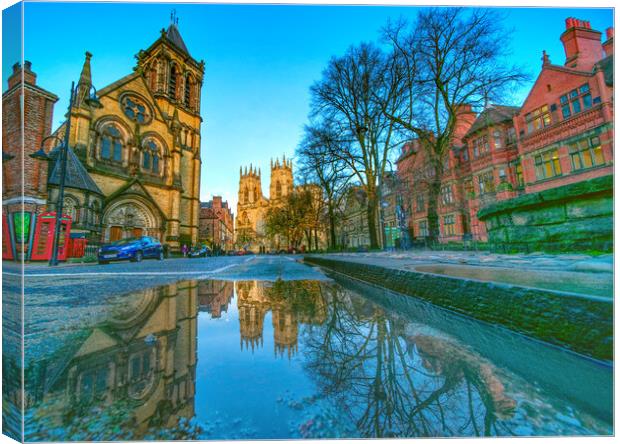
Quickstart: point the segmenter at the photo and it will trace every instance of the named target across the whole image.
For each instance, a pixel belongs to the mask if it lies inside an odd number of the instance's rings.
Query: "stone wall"
[[[377,285],[399,293],[414,296],[455,312],[492,324],[503,326],[519,333],[601,360],[611,361],[613,357],[613,301],[597,297],[588,297],[541,289],[528,288],[505,284],[468,280],[426,273],[407,271],[307,255],[303,261],[324,267],[371,284]]]
[[[479,219],[485,222],[489,238],[489,244],[492,250],[502,252],[562,251],[568,252],[594,250],[612,251],[613,245],[613,175],[609,175],[522,196],[485,207],[478,212]]]

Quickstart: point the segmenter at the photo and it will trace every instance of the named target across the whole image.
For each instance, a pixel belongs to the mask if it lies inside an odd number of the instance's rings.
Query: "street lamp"
[[[60,163],[60,172],[58,196],[56,206],[56,220],[52,248],[52,254],[49,263],[50,267],[58,265],[58,250],[61,226],[64,197],[64,193],[67,165],[67,158],[71,128],[71,113],[76,95],[75,82],[72,82],[71,87],[67,118],[67,122],[65,130],[64,139],[60,145],[58,159]],[[95,108],[101,108],[102,106],[97,96],[96,91],[92,85],[89,89],[89,96],[84,103]],[[50,160],[50,156],[41,148],[36,152],[31,154],[31,157],[42,160]],[[61,140],[55,136],[48,136],[43,142],[47,139],[52,137]],[[94,89],[94,93],[90,95],[90,89]]]
[[[59,143],[52,148],[54,150],[55,146],[62,145],[63,141],[58,137],[54,135],[51,135],[44,138],[41,143],[39,150],[29,155],[31,158],[42,161],[50,161],[53,159],[46,152],[44,148],[46,140],[54,139]]]

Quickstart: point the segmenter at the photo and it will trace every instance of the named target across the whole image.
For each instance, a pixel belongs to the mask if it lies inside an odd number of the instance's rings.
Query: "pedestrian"
[[[181,250],[183,257],[186,257],[187,255],[187,245],[185,244],[183,244]]]

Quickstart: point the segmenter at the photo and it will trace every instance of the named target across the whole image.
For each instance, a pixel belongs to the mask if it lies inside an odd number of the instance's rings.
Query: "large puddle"
[[[204,281],[186,281],[118,297],[96,315],[72,317],[70,308],[56,328],[26,336],[26,406],[25,439],[29,441],[382,437],[515,435],[607,435],[612,433],[612,368],[442,310],[411,298],[348,282],[310,281]]]

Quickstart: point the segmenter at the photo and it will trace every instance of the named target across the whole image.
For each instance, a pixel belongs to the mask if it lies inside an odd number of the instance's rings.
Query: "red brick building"
[[[226,251],[232,250],[234,241],[234,218],[230,209],[227,201],[222,201],[222,196],[213,196],[213,200],[201,204],[199,219],[199,239],[209,244],[214,250],[219,249]]]
[[[39,150],[44,139],[51,134],[53,107],[59,97],[36,85],[36,74],[32,71],[30,61],[24,61],[24,67],[17,63],[13,67],[12,73],[8,80],[8,89],[2,94],[3,197],[3,216],[15,226],[23,222],[25,242],[16,241],[17,256],[26,251],[32,216],[45,211],[47,202],[47,186],[48,164],[32,159],[29,155]]]
[[[521,107],[489,105],[476,117],[469,109],[461,109],[452,149],[447,156],[439,204],[440,242],[458,241],[468,238],[483,241],[487,239],[485,224],[479,221],[477,215],[480,209],[491,204],[519,196],[594,178],[613,174],[613,28],[607,29],[605,42],[601,44],[601,33],[591,29],[589,22],[570,18],[566,22],[566,30],[560,37],[565,49],[566,59],[563,65],[553,65],[544,52],[541,71]],[[428,236],[426,185],[433,173],[418,142],[414,140],[403,144],[401,155],[397,162],[400,180],[408,191],[403,203],[408,214],[411,233],[415,240]]]

